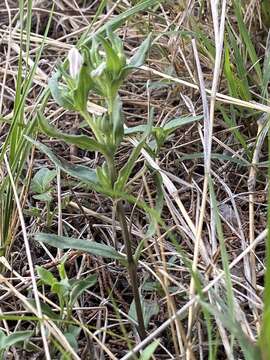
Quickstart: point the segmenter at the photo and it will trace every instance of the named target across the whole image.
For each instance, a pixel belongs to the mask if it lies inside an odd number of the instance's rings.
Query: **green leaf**
[[[153,316],[158,314],[159,312],[159,306],[157,302],[158,301],[146,300],[141,294],[140,299],[141,297],[141,303],[144,321],[145,328],[147,329],[150,321]],[[128,315],[133,319],[136,321],[137,321],[137,316],[135,304],[134,300],[133,300],[130,307]]]
[[[53,198],[51,194],[51,193],[50,189],[49,191],[42,193],[43,194],[33,195],[33,197],[34,199],[45,202],[49,202],[52,201]]]
[[[90,73],[90,69],[87,64],[83,63],[82,68],[81,66],[78,82],[73,94],[74,105],[78,111],[85,111],[87,108],[88,95],[90,90],[94,88],[94,84],[92,79],[91,78]]]
[[[197,121],[202,120],[203,116],[191,116],[186,117],[182,117],[176,118],[171,120],[162,127],[154,127],[152,128],[152,132],[156,131],[158,129],[163,129],[167,131],[171,132],[180,127],[191,123]],[[135,133],[142,133],[148,128],[148,124],[144,124],[140,125],[128,128],[125,128],[124,132],[126,136],[127,135]]]
[[[82,240],[74,238],[59,236],[52,234],[39,233],[35,235],[35,240],[41,242],[45,243],[51,246],[62,249],[70,249],[70,248],[90,253],[90,254],[107,258],[115,259],[120,260],[125,260],[125,257],[116,251],[113,247],[95,242],[94,241]]]
[[[143,147],[145,143],[145,139],[148,137],[151,132],[152,126],[151,121],[147,126],[140,142],[133,150],[126,164],[126,165],[123,166],[119,172],[119,174],[114,186],[115,191],[122,191],[126,183],[127,182],[132,170],[139,155],[141,150]]]
[[[39,169],[33,178],[30,186],[32,191],[39,194],[42,194],[48,191],[50,187],[50,184],[57,174],[55,170],[49,170],[48,168],[42,167],[44,168]]]
[[[80,165],[75,165],[70,163],[64,159],[60,158],[53,154],[52,150],[43,144],[27,136],[24,137],[41,151],[47,155],[52,162],[62,170],[71,176],[72,176],[87,184],[92,188],[98,191],[100,190],[98,185],[96,173],[95,171],[84,166]]]
[[[161,176],[158,172],[154,172],[153,176],[155,183],[156,189],[155,210],[155,216],[150,215],[149,224],[146,235],[148,237],[154,236],[156,229],[158,223],[156,214],[158,214],[158,217],[161,218],[161,216],[164,204],[164,197],[163,190],[162,185],[163,187],[163,181]]]
[[[0,332],[0,349],[2,350],[6,350],[11,346],[16,345],[17,343],[25,341],[30,338],[33,333],[32,331],[20,331],[14,332],[14,333],[7,336],[4,333],[1,329]]]
[[[226,247],[226,243],[219,212],[218,205],[214,189],[213,182],[209,175],[209,190],[212,210],[214,215],[217,235],[219,242],[220,249],[222,262],[222,266],[224,270],[225,276],[226,291],[227,299],[227,303],[229,310],[228,314],[231,319],[235,319],[235,312],[234,295],[232,282],[229,264],[229,258]]]
[[[105,62],[101,62],[95,69],[91,71],[91,77],[96,78],[100,77],[102,75],[106,68],[106,64]]]
[[[242,166],[250,166],[250,163],[246,160],[243,158],[244,159],[239,159],[239,158],[221,154],[216,153],[212,153],[211,155],[211,159],[217,159],[221,161],[228,161],[236,164]],[[204,153],[192,153],[194,154],[186,155],[182,156],[179,160],[181,161],[188,160],[204,158]]]
[[[67,258],[66,254],[61,260],[60,264],[57,265],[58,272],[61,280],[65,280],[67,279],[68,281],[68,278],[65,267],[65,262]]]
[[[61,76],[61,75],[60,71],[58,71],[49,79],[48,84],[49,88],[54,99],[58,105],[66,109],[70,110],[74,110],[73,102],[68,93],[67,89],[60,85],[58,81]]]
[[[171,120],[167,123],[164,125],[163,129],[171,133],[172,132],[178,128],[185,125],[201,120],[204,117],[201,115],[199,116],[195,116],[179,117]]]
[[[100,186],[109,193],[112,193],[113,191],[112,186],[111,177],[108,172],[107,165],[106,163],[103,163],[102,167],[97,167],[96,170],[97,175]]]
[[[160,341],[158,340],[156,340],[153,342],[144,349],[140,356],[139,360],[149,360],[151,358],[159,344]]]
[[[69,280],[67,279],[63,279],[58,282],[55,282],[51,287],[51,292],[56,294],[58,295],[60,299],[62,299],[66,298],[69,294],[71,290],[71,286]]]
[[[123,120],[122,111],[122,103],[119,96],[117,96],[114,100],[112,106],[112,113],[111,115],[113,123],[113,132],[114,146],[118,146],[122,140],[124,132]]]
[[[143,124],[141,125],[136,126],[127,128],[124,129],[124,134],[127,135],[133,134],[136,133],[142,133],[147,129],[148,125],[147,124]]]
[[[120,60],[117,54],[108,40],[104,39],[103,36],[98,36],[99,41],[101,42],[106,54],[106,70],[111,74],[113,79],[118,76],[119,72],[121,69],[122,65]]]
[[[93,36],[104,33],[109,27],[113,30],[114,30],[119,27],[129,18],[135,15],[141,11],[145,11],[148,8],[161,2],[163,1],[161,0],[144,0],[146,1],[141,1],[137,4],[129,9],[112,18],[112,19],[108,21],[102,26],[97,30],[97,32],[91,35],[87,39],[83,39],[83,44],[86,44],[93,39]]]
[[[145,238],[143,238],[139,243],[135,251],[134,255],[134,259],[136,263],[139,261],[141,254],[144,248],[145,242]]]
[[[72,135],[63,133],[58,130],[54,127],[50,125],[43,115],[39,113],[38,115],[39,123],[42,132],[46,134],[47,136],[56,138],[64,141],[69,144],[75,145],[80,148],[84,150],[93,151],[98,151],[106,155],[108,154],[108,150],[106,146],[85,135]]]
[[[147,37],[142,43],[139,47],[136,52],[130,59],[129,63],[126,67],[126,69],[135,68],[142,66],[145,60],[146,55],[150,47],[151,43],[151,32]]]
[[[91,275],[86,278],[77,280],[75,284],[73,284],[70,296],[70,306],[74,306],[73,305],[79,296],[86,290],[90,287],[94,286],[96,284],[97,280],[97,275]]]
[[[126,164],[120,169],[119,174],[117,180],[114,185],[115,192],[116,191],[122,191],[128,180],[136,161],[144,144],[144,142],[140,142],[137,146],[138,147],[134,148]]]
[[[261,360],[260,352],[258,346],[250,341],[249,339],[243,331],[239,323],[233,320],[228,313],[223,313],[214,306],[203,301],[204,300],[199,300],[199,303],[211,314],[220,320],[223,326],[229,330],[238,340],[246,360]]]
[[[61,320],[61,317],[59,313],[53,311],[51,307],[48,304],[41,302],[41,306],[42,314],[47,316],[52,320]],[[36,305],[36,303],[34,299],[28,299],[28,301],[31,305],[35,307]]]
[[[67,331],[64,334],[64,335],[71,346],[77,353],[78,350],[78,342],[77,340],[79,335],[81,331],[81,328],[77,326],[72,325],[70,326],[69,326]]]
[[[237,0],[238,1],[233,1],[234,10],[236,16],[240,34],[242,38],[245,45],[247,51],[252,62],[252,66],[253,66],[256,72],[258,77],[259,83],[262,83],[262,73],[260,65],[260,62],[250,36],[250,32],[248,30],[244,21],[241,9],[241,2]]]
[[[40,266],[36,266],[36,268],[38,275],[44,284],[51,286],[58,281],[51,272],[44,268]]]

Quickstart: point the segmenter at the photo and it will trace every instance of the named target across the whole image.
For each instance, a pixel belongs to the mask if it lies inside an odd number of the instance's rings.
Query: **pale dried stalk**
[[[255,221],[254,198],[254,194],[256,186],[256,179],[257,171],[256,167],[259,161],[260,152],[269,129],[269,122],[268,117],[265,113],[258,119],[257,124],[258,126],[257,133],[255,149],[253,155],[252,161],[252,165],[250,169],[248,181],[249,201],[249,240],[251,245],[254,241],[255,237]],[[256,261],[255,255],[255,248],[250,254],[250,264],[251,278],[251,282],[253,289],[257,289]],[[255,306],[250,303],[251,309],[252,307],[258,333],[260,332],[259,315]]]
[[[196,63],[197,70],[200,87],[203,106],[204,124],[204,139],[203,143],[205,159],[205,178],[203,190],[203,194],[201,206],[198,226],[196,230],[195,239],[193,258],[192,269],[195,272],[197,268],[198,259],[200,248],[203,244],[200,240],[202,227],[204,218],[204,212],[207,198],[208,182],[208,174],[206,171],[206,164],[208,161],[208,168],[210,165],[208,159],[211,154],[211,148],[209,145],[209,141],[206,135],[208,135],[210,123],[209,110],[202,71],[201,68],[198,54],[195,40],[193,38],[192,42],[193,50]],[[188,331],[187,335],[189,339],[191,335],[192,326],[193,322],[194,308],[190,307],[189,311],[188,324]],[[195,282],[192,276],[190,284],[190,289],[189,294],[190,298],[194,295],[195,291]],[[190,351],[191,350],[187,349],[187,359],[190,359]]]
[[[193,45],[202,96],[203,100],[204,118],[204,175],[204,180],[202,197],[200,211],[199,222],[196,231],[196,238],[192,268],[196,272],[197,267],[199,252],[201,244],[201,239],[208,193],[208,186],[211,169],[211,159],[212,137],[214,121],[214,116],[216,97],[217,91],[221,68],[221,64],[223,49],[224,30],[226,10],[226,0],[223,0],[220,21],[218,15],[218,8],[219,2],[211,0],[211,6],[214,29],[216,53],[211,95],[210,102],[210,110],[208,110],[208,106],[206,98],[206,93],[199,59],[194,40]],[[188,325],[188,336],[190,336],[193,322],[193,307],[191,307],[189,312]],[[195,289],[194,281],[192,278],[190,286],[190,296],[194,295]],[[187,348],[187,360],[190,360],[190,352]]]

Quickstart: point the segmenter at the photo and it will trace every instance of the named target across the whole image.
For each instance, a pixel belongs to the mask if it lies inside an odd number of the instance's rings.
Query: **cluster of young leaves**
[[[86,278],[82,279],[69,279],[66,273],[65,269],[64,260],[57,266],[60,279],[59,280],[48,270],[42,267],[38,266],[36,268],[41,281],[45,285],[49,285],[50,287],[51,293],[56,294],[58,298],[61,310],[62,316],[64,313],[65,308],[68,315],[74,304],[80,295],[88,288],[95,285],[97,280],[97,275],[91,275]]]
[[[49,170],[48,168],[42,167],[44,168],[39,169],[33,178],[31,182],[30,188],[32,192],[34,192],[33,198],[40,201],[49,202],[52,200],[52,193],[51,195],[52,189],[52,182],[56,176],[56,170]]]
[[[136,53],[127,61],[123,48],[123,41],[108,28],[106,38],[102,35],[98,35],[92,39],[91,46],[83,45],[81,50],[82,55],[74,49],[71,52],[69,58],[69,74],[62,65],[49,82],[49,86],[52,94],[56,102],[61,106],[67,109],[82,112],[87,111],[87,101],[90,90],[91,91],[105,98],[109,104],[116,98],[120,87],[126,78],[133,69],[139,67],[143,64],[145,56],[149,48],[151,39],[151,34],[147,37],[138,49]],[[64,84],[59,81],[61,76],[64,80]]]
[[[147,37],[138,49],[136,53],[127,61],[123,48],[122,40],[109,29],[106,37],[99,35],[93,38],[90,47],[83,45],[81,49],[81,53],[75,48],[71,49],[69,56],[69,72],[62,66],[52,77],[49,82],[49,86],[53,97],[58,104],[66,109],[78,111],[85,119],[94,133],[97,141],[93,144],[96,150],[102,150],[102,152],[114,153],[122,140],[124,132],[122,113],[122,104],[118,94],[119,88],[132,70],[139,67],[143,64],[145,56],[149,48],[151,39],[151,34]],[[107,112],[101,116],[92,118],[87,111],[87,104],[89,93],[94,93],[104,98],[107,109]],[[100,149],[101,144],[107,148]],[[61,77],[64,82],[59,82]]]
[[[36,268],[41,284],[50,286],[50,292],[57,296],[60,308],[60,314],[55,314],[48,305],[42,304],[42,309],[45,314],[59,322],[59,326],[63,329],[63,333],[72,347],[77,351],[78,349],[77,339],[82,329],[72,323],[72,310],[75,303],[85,290],[95,285],[97,281],[97,276],[94,274],[82,279],[69,279],[65,269],[65,258],[58,266],[59,280],[48,270],[42,267],[38,266]]]
[[[42,132],[47,135],[74,145],[84,150],[100,152],[107,160],[113,157],[124,136],[124,127],[122,103],[118,94],[119,88],[132,69],[141,66],[150,45],[150,34],[144,41],[133,56],[127,61],[123,48],[123,44],[120,38],[108,30],[106,38],[100,35],[93,38],[90,46],[83,45],[81,52],[74,48],[69,54],[69,72],[62,66],[52,77],[49,82],[51,93],[57,103],[64,108],[78,112],[84,118],[94,134],[94,138],[84,135],[71,135],[63,132],[50,125],[43,115],[39,114],[39,126]],[[27,139],[37,146],[39,150],[44,151],[54,163],[64,171],[84,182],[96,191],[111,197],[117,197],[123,189],[141,148],[143,147],[143,142],[135,149],[131,159],[121,171],[120,177],[116,183],[117,190],[113,188],[106,164],[95,170],[80,166],[71,164],[58,157],[46,146],[29,138]],[[90,92],[101,96],[108,111],[101,116],[91,116],[87,109],[88,96]]]

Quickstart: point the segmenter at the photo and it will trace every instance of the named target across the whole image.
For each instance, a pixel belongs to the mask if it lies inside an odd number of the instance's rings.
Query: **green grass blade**
[[[238,0],[233,2],[234,9],[237,20],[239,31],[244,43],[246,47],[246,50],[248,53],[258,77],[258,83],[262,85],[262,73],[258,56],[257,55],[256,51],[252,42],[250,35],[246,26],[244,22],[241,7],[241,1],[238,1]]]
[[[267,214],[267,224],[268,232],[266,242],[266,255],[265,264],[266,270],[264,280],[264,293],[263,297],[264,301],[264,307],[263,311],[261,332],[259,340],[259,345],[261,352],[262,356],[262,360],[266,360],[270,359],[270,350],[269,346],[270,340],[270,230],[269,232],[270,226],[270,188],[268,185],[268,191]],[[270,130],[268,130],[268,158],[270,155]],[[270,178],[270,161],[268,164],[268,182]]]
[[[150,7],[151,7],[165,0],[145,0],[136,5],[113,18],[99,28],[96,32],[92,34],[86,39],[84,39],[81,45],[85,45],[90,41],[92,40],[93,36],[102,34],[102,33],[106,31],[109,26],[112,30],[116,29],[120,26],[129,18],[133,16],[142,11],[144,11]]]

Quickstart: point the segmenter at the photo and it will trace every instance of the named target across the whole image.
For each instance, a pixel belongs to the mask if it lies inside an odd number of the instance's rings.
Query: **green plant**
[[[47,216],[47,226],[49,226],[51,222],[51,219],[53,215],[50,211],[50,205],[53,198],[52,197],[52,186],[51,182],[53,181],[56,176],[56,170],[50,170],[46,168],[41,168],[41,169],[37,171],[37,172],[31,181],[30,188],[30,190],[34,193],[33,197],[34,199],[45,203],[46,204]]]
[[[87,123],[92,131],[94,138],[83,135],[76,136],[62,133],[50,125],[42,114],[39,115],[40,129],[49,136],[53,136],[70,144],[74,144],[83,149],[100,152],[106,158],[103,165],[94,170],[81,166],[74,166],[56,157],[46,146],[29,139],[41,150],[45,152],[62,169],[90,185],[94,190],[111,197],[116,204],[117,215],[120,223],[127,257],[126,261],[133,293],[138,323],[138,331],[142,339],[146,336],[142,309],[139,292],[139,284],[137,276],[137,263],[133,256],[132,243],[125,216],[123,204],[126,192],[125,187],[141,149],[144,145],[146,138],[150,133],[151,127],[147,127],[138,146],[134,149],[128,161],[121,169],[117,169],[115,162],[115,155],[124,135],[124,118],[121,101],[118,92],[120,87],[130,72],[143,64],[144,58],[150,46],[150,35],[145,39],[132,58],[127,61],[121,39],[109,29],[106,37],[100,35],[93,38],[90,46],[83,45],[80,52],[75,48],[71,49],[68,56],[68,68],[62,65],[49,82],[51,92],[56,102],[64,108],[78,112]],[[107,111],[103,116],[91,116],[87,109],[87,104],[89,92],[94,92],[100,96]],[[63,246],[61,238],[54,237],[53,242],[55,246]],[[59,82],[61,77],[64,82]],[[45,241],[49,238],[45,236]]]
[[[50,271],[37,265],[36,269],[39,277],[42,284],[50,286],[50,292],[57,296],[60,309],[60,314],[55,315],[48,305],[42,304],[43,313],[55,319],[63,330],[63,333],[72,347],[77,351],[78,347],[77,340],[81,330],[80,326],[75,326],[72,322],[72,313],[73,307],[81,294],[90,287],[94,286],[97,281],[97,275],[90,275],[83,279],[69,279],[65,269],[65,257],[57,267],[60,279],[59,281]]]

